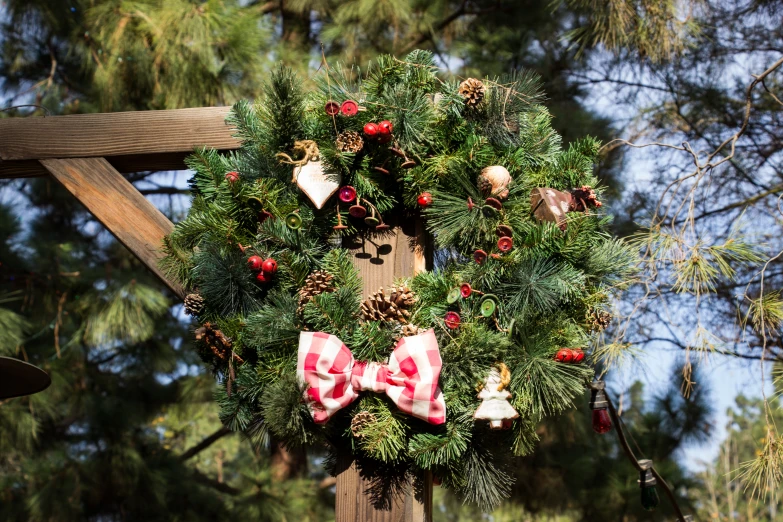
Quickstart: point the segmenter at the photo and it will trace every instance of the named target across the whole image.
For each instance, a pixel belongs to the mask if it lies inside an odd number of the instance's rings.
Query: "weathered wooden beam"
[[[188,109],[69,115],[62,116],[0,119],[0,157],[1,161],[124,156],[177,153],[188,153],[198,146],[206,146],[222,150],[235,149],[240,145],[225,122],[230,107],[212,107]]]
[[[393,227],[386,234],[370,234],[346,239],[343,245],[353,253],[353,261],[363,279],[363,293],[365,297],[382,287],[391,286],[395,278],[408,277],[428,268],[431,255],[426,233],[420,220],[412,220]],[[339,461],[340,471],[337,477],[336,488],[335,521],[340,522],[432,522],[432,480],[430,474],[421,478],[425,481],[422,493],[418,498],[414,493],[412,484],[408,484],[404,492],[392,500],[389,510],[380,509],[374,505],[368,492],[369,482],[363,478],[349,456],[345,456]]]
[[[184,289],[175,282],[167,280],[158,267],[158,262],[162,255],[160,251],[163,237],[173,231],[173,223],[155,207],[128,181],[103,158],[71,158],[69,159],[49,159],[41,160],[41,164],[70,192],[123,244],[180,297],[184,297]]]

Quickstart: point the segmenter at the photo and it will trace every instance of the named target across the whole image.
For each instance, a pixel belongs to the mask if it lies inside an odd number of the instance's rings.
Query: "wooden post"
[[[363,279],[363,293],[365,298],[382,287],[390,286],[395,278],[408,277],[428,267],[430,257],[423,225],[419,219],[392,228],[385,234],[376,234],[347,238],[344,245],[352,252],[355,266],[357,266]],[[432,522],[432,474],[422,477],[424,486],[419,498],[414,494],[412,484],[408,484],[403,494],[392,500],[390,510],[378,509],[372,502],[367,490],[369,483],[361,477],[351,458],[346,456],[339,460],[336,488],[335,522]]]

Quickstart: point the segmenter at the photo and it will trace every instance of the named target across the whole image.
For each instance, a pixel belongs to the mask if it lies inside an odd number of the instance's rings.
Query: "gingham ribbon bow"
[[[445,402],[438,383],[442,363],[434,331],[431,329],[421,334],[400,338],[387,364],[373,362],[355,361],[351,352],[336,336],[320,332],[301,332],[298,354],[297,373],[299,380],[306,385],[305,396],[316,423],[324,423],[340,409],[347,406],[358,397],[360,391],[369,390],[380,393],[386,393],[401,411],[436,425],[445,423]]]

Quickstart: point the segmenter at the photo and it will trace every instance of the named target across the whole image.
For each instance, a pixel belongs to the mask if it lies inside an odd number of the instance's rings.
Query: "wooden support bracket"
[[[73,158],[69,159],[41,159],[41,164],[99,220],[112,234],[134,254],[178,296],[184,297],[184,289],[175,282],[167,280],[156,264],[162,256],[160,250],[163,238],[173,230],[172,222],[156,208],[128,181],[103,158]]]

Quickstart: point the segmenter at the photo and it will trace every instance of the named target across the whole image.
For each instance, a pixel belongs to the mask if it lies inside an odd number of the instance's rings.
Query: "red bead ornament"
[[[355,200],[357,195],[356,190],[351,186],[347,185],[342,187],[341,187],[338,193],[338,197],[342,202],[346,203],[350,203]]]
[[[330,116],[336,116],[340,111],[340,105],[333,101],[330,101],[326,103],[325,108],[325,112]]]
[[[265,272],[259,272],[256,277],[256,280],[261,283],[266,283],[270,281],[272,277],[268,274],[263,273]]]
[[[275,273],[278,269],[278,265],[276,261],[272,258],[268,258],[263,261],[262,267],[263,273],[270,275]]]
[[[477,264],[481,264],[485,262],[487,258],[487,254],[484,250],[480,250],[480,249],[475,251],[473,256],[474,260]]]
[[[262,270],[263,260],[260,256],[255,255],[250,257],[249,257],[247,261],[250,267],[252,271],[258,271]]]
[[[393,126],[391,122],[387,120],[383,120],[378,124],[379,132],[380,136],[391,136],[393,130]]]
[[[576,363],[581,363],[585,358],[585,354],[583,350],[579,349],[572,349],[573,361],[571,362]]]
[[[231,171],[226,173],[225,178],[228,182],[232,184],[238,181],[239,181],[240,177],[238,173],[235,171]]]
[[[461,318],[457,312],[450,311],[446,313],[444,317],[444,321],[446,325],[449,329],[456,329],[460,326]]]
[[[511,251],[513,248],[513,239],[510,237],[502,237],[498,239],[497,244],[499,250],[504,253]]]
[[[419,195],[417,199],[418,205],[422,207],[427,207],[431,205],[433,201],[433,198],[431,194],[427,192],[424,192]]]
[[[596,433],[600,434],[604,434],[608,432],[612,429],[612,424],[610,416],[607,409],[596,409],[592,411],[592,428]]]
[[[569,363],[573,362],[573,350],[566,348],[561,348],[556,354],[555,358],[558,362],[565,363]]]
[[[377,124],[372,122],[368,122],[368,123],[364,125],[363,130],[365,136],[371,139],[377,138],[379,134],[379,128]]]
[[[366,216],[367,212],[366,208],[361,205],[354,205],[349,208],[349,213],[351,217],[358,218],[363,218]]]
[[[342,103],[340,108],[340,112],[345,116],[351,117],[358,113],[358,105],[355,101],[351,100],[347,100]]]
[[[468,298],[472,293],[472,288],[470,284],[468,283],[462,283],[460,287],[460,293],[463,298]]]

